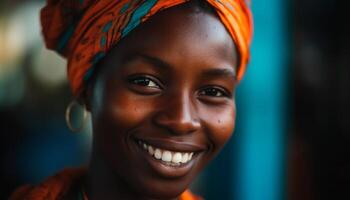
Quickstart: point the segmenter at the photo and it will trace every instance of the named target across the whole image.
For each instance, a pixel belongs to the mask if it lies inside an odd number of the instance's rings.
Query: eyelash
[[[203,89],[200,91],[200,95],[202,95],[204,91],[205,92],[216,92],[216,94],[216,95],[207,95],[210,96],[218,98],[227,97],[229,97],[230,96],[228,92],[223,89],[215,87],[216,86],[209,86],[211,87],[207,87]],[[217,95],[219,93],[221,93],[221,95]]]
[[[150,78],[144,77],[138,77],[130,80],[135,84],[147,87],[156,87],[160,88],[160,86],[152,80]],[[148,86],[148,84],[149,84],[151,83],[154,85]]]
[[[155,80],[147,76],[143,75],[139,76],[135,76],[129,79],[129,83],[130,81],[133,85],[134,84],[144,87],[147,87],[159,89],[163,89],[162,88],[158,82],[158,81]],[[224,89],[222,89],[215,86],[207,86],[206,88],[200,89],[202,90],[198,93],[201,95],[205,95],[205,92],[216,92],[216,94],[214,95],[206,95],[208,96],[216,98],[228,97],[231,95]],[[152,83],[152,84],[150,87],[149,84]],[[220,95],[217,94],[219,93]]]
[[[148,77],[144,76],[138,76],[136,77],[130,78],[129,81],[134,84],[146,87],[157,88],[161,89],[160,85],[154,80]],[[153,83],[153,85],[149,86],[148,85],[149,83]],[[146,83],[147,84],[142,84],[142,83]]]

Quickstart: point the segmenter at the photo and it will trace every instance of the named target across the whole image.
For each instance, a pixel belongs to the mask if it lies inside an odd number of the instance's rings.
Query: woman
[[[31,200],[52,199],[87,199],[91,200],[128,199],[179,199],[183,200],[200,199],[186,189],[196,176],[221,149],[230,137],[234,129],[235,109],[234,91],[237,84],[244,74],[249,55],[249,45],[252,31],[250,11],[242,0],[189,0],[155,0],[137,1],[127,0],[81,1],[49,0],[41,15],[44,37],[48,48],[55,50],[68,59],[68,75],[72,91],[78,102],[91,112],[93,128],[93,147],[90,163],[87,169],[68,169],[48,179],[38,186],[25,186],[16,191],[11,199],[27,199]]]

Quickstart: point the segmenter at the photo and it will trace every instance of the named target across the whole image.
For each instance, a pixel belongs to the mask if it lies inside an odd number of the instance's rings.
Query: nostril
[[[187,134],[192,133],[200,129],[201,125],[200,121],[190,116],[184,117],[183,115],[182,117],[178,115],[171,115],[164,113],[159,113],[154,117],[154,121],[155,125],[166,129],[172,133],[175,134]]]

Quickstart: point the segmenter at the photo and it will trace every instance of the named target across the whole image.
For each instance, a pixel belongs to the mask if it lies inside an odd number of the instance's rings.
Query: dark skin
[[[87,91],[82,99],[91,113],[93,125],[93,151],[86,181],[86,190],[89,200],[133,199],[137,200],[158,199],[176,199],[189,185],[210,160],[214,158],[231,136],[234,129],[236,113],[234,94],[236,83],[237,52],[234,42],[217,16],[211,13],[201,11],[188,3],[171,8],[157,14],[141,25],[116,45],[100,63],[96,78],[88,87]],[[177,152],[194,152],[192,160],[180,166],[169,166],[147,154],[137,142],[144,141],[153,146]]]

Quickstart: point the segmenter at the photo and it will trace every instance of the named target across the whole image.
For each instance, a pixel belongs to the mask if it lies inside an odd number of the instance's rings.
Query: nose
[[[192,133],[197,131],[201,126],[200,120],[198,119],[198,115],[194,106],[189,96],[190,95],[183,95],[179,96],[170,98],[163,103],[160,107],[159,111],[155,114],[154,121],[156,125],[166,129],[173,134],[180,135]]]

